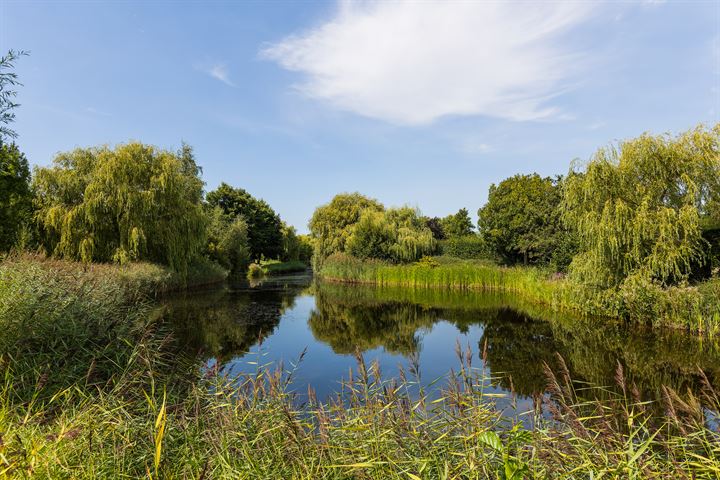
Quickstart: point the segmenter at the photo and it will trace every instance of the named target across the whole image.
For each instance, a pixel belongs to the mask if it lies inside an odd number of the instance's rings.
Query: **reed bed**
[[[583,478],[716,478],[720,472],[720,448],[714,413],[720,411],[720,398],[702,372],[705,387],[700,397],[664,389],[664,416],[654,415],[648,403],[641,401],[619,366],[616,373],[617,393],[608,392],[592,403],[579,400],[588,386],[572,382],[563,362],[556,372],[546,369],[549,394],[535,398],[536,408],[521,417],[502,415],[497,394],[489,390],[484,365],[473,365],[472,353],[457,346],[458,369],[424,388],[416,363],[395,378],[385,378],[376,363],[368,365],[358,352],[356,369],[349,372],[334,398],[318,399],[310,388],[307,392],[292,391],[292,378],[304,356],[288,366],[263,364],[263,356],[248,358],[248,373],[229,378],[215,363],[201,365],[194,359],[180,356],[149,301],[121,275],[109,271],[76,270],[10,263],[0,265],[0,326],[16,335],[3,337],[0,358],[0,476],[11,478],[233,478],[346,479]]]
[[[635,284],[611,291],[594,291],[572,282],[565,277],[545,269],[530,267],[503,267],[484,260],[463,260],[441,257],[412,264],[393,264],[377,261],[363,261],[344,254],[337,254],[326,259],[317,275],[324,280],[347,283],[360,283],[417,288],[436,288],[509,292],[520,295],[529,301],[548,306],[551,310],[558,311],[568,310],[584,315],[616,318],[666,328],[680,328],[716,337],[720,332],[720,279],[712,279],[695,286],[664,288],[651,283]]]
[[[624,393],[599,402],[577,402],[577,390],[589,387],[572,383],[565,371],[547,372],[551,393],[537,400],[538,411],[528,412],[524,422],[503,416],[496,406],[497,395],[487,391],[488,379],[471,362],[471,355],[459,350],[459,370],[448,375],[432,395],[420,387],[419,372],[412,368],[395,379],[385,380],[377,364],[367,365],[359,353],[356,371],[350,372],[336,397],[321,402],[310,389],[305,401],[288,389],[294,369],[267,365],[237,377],[227,378],[211,366],[182,388],[171,385],[154,369],[165,362],[158,358],[157,347],[151,342],[137,347],[131,363],[109,390],[69,387],[41,405],[11,402],[13,374],[7,369],[0,408],[0,429],[4,432],[0,472],[12,478],[158,478],[419,479],[632,478],[716,478],[720,471],[718,436],[698,398],[682,399],[674,391],[666,390],[666,417],[651,416],[649,405],[633,398],[633,386],[626,383],[619,367],[617,380]],[[718,409],[717,395],[709,385],[702,401]]]

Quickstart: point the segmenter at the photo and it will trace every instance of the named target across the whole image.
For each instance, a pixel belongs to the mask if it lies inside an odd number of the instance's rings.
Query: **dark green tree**
[[[13,142],[9,144],[0,140],[0,251],[6,251],[17,244],[23,228],[29,224],[32,206],[32,197],[30,187],[30,172],[28,162],[24,155]]]
[[[437,217],[423,217],[426,227],[429,228],[433,235],[433,238],[437,240],[442,240],[446,238],[446,236],[443,228],[442,219],[436,216]]]
[[[242,216],[234,217],[226,214],[218,207],[207,207],[208,222],[206,256],[230,271],[233,276],[245,271],[250,261],[250,253],[247,228],[247,224]]]
[[[561,222],[559,206],[562,198],[561,180],[533,174],[529,175],[516,175],[490,187],[487,204],[478,211],[480,231],[487,244],[506,264],[521,264],[550,263],[558,246],[572,237]]]
[[[445,217],[441,220],[442,230],[446,238],[456,238],[471,235],[473,234],[473,223],[466,208],[461,208],[456,214],[452,214]]]
[[[217,189],[207,194],[206,201],[210,206],[221,208],[224,214],[235,217],[242,216],[247,224],[249,245],[251,258],[256,260],[262,257],[275,259],[281,257],[283,250],[283,242],[282,223],[278,214],[263,200],[257,199],[241,188],[235,188],[223,182]]]

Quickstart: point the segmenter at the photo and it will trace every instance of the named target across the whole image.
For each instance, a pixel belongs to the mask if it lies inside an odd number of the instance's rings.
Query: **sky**
[[[21,81],[15,125],[17,142],[33,165],[50,165],[55,154],[78,147],[138,141],[176,150],[184,141],[194,147],[208,192],[224,181],[267,201],[284,219],[304,233],[313,210],[340,192],[358,191],[391,206],[410,205],[431,216],[443,216],[465,207],[475,219],[491,184],[518,173],[565,174],[572,163],[587,161],[598,148],[647,132],[672,134],[720,121],[720,1],[513,2],[472,0],[422,1],[219,1],[197,2],[143,1],[0,1],[0,52],[18,48],[31,52],[15,65]]]

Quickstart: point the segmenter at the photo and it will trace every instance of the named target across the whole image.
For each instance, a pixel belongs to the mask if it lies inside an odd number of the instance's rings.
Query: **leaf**
[[[478,437],[478,440],[482,443],[490,447],[495,451],[500,452],[503,450],[503,446],[499,437],[495,432],[491,431],[482,432]]]

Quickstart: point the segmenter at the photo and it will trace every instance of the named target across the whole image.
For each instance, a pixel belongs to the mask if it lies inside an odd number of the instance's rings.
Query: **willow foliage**
[[[190,148],[185,145],[180,152],[175,153],[139,143],[128,143],[112,149],[108,147],[85,148],[59,154],[54,160],[52,167],[36,169],[34,180],[37,206],[36,219],[40,227],[42,240],[47,252],[56,256],[79,260],[123,263],[132,260],[147,260],[165,264],[178,271],[185,272],[189,262],[205,244],[206,217],[201,205],[203,185]]]
[[[630,277],[633,282],[649,281],[664,285],[681,283],[688,278],[693,266],[705,262],[701,227],[701,221],[713,213],[713,206],[720,193],[720,124],[711,129],[700,127],[675,137],[643,135],[636,139],[623,142],[616,148],[605,148],[598,151],[583,171],[573,170],[567,179],[563,204],[563,216],[566,223],[577,230],[581,247],[571,266],[571,274],[587,285],[603,288],[618,286]]]
[[[346,243],[352,232],[354,226],[359,220],[365,210],[379,212],[384,210],[384,206],[376,200],[357,193],[343,193],[335,196],[330,203],[321,206],[316,209],[309,223],[309,227],[313,240],[314,246],[313,261],[318,265],[331,254],[345,251]]]
[[[350,254],[359,258],[370,258],[400,262],[409,262],[417,260],[423,256],[432,254],[437,246],[431,230],[427,226],[416,210],[405,207],[383,211],[366,210],[361,216],[357,224],[353,226],[346,245],[346,251]]]

